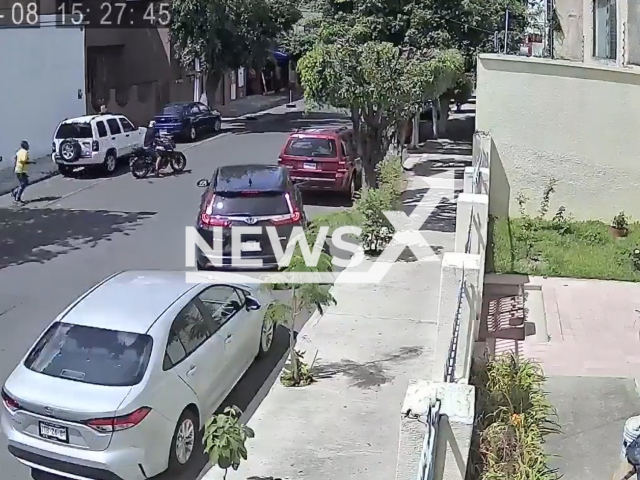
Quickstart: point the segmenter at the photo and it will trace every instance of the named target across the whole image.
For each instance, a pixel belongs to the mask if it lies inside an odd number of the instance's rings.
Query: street
[[[337,121],[336,117],[326,113],[303,115],[300,111],[281,111],[227,126],[221,135],[195,144],[181,146],[188,159],[187,170],[179,175],[135,180],[124,167],[115,177],[105,178],[89,174],[71,178],[55,177],[29,187],[23,198],[29,203],[23,208],[12,207],[9,194],[0,198],[0,317],[4,333],[0,342],[0,378],[3,382],[41,332],[65,307],[93,285],[117,271],[136,269],[185,269],[185,227],[194,225],[202,191],[195,186],[198,179],[211,177],[215,167],[225,164],[275,163],[290,130],[309,125]],[[225,403],[245,409],[283,356],[287,346],[286,332],[279,331],[269,357],[252,366]],[[29,480],[29,470],[9,456],[4,437],[0,443],[0,463],[3,467],[3,480]],[[323,201],[324,205],[309,205],[304,208],[310,218],[344,207],[331,197],[305,196],[305,203]],[[205,461],[203,457],[192,473],[183,480],[194,480]]]

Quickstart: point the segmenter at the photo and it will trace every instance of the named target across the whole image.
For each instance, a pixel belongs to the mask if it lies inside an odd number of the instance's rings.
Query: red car
[[[301,129],[291,134],[280,154],[278,163],[282,166],[288,168],[291,179],[296,182],[301,190],[326,190],[340,193],[351,198],[362,186],[362,167],[353,138],[353,131],[346,127],[322,127],[320,128]]]

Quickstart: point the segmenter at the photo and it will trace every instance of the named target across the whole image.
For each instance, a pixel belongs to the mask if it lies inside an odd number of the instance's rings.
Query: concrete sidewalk
[[[370,480],[395,478],[401,407],[410,379],[430,377],[433,359],[440,280],[440,265],[442,252],[454,250],[454,232],[442,228],[441,205],[453,203],[454,189],[460,187],[453,170],[440,175],[437,179],[413,176],[408,179],[405,204],[431,212],[421,232],[438,256],[428,261],[409,259],[392,264],[389,272],[379,284],[336,284],[332,289],[338,304],[327,309],[323,316],[315,315],[300,332],[298,345],[310,362],[317,353],[315,368],[317,382],[305,388],[285,388],[277,380],[264,400],[248,423],[255,430],[256,438],[248,442],[248,459],[237,472],[229,471],[227,480],[254,479],[346,479]],[[223,479],[223,473],[215,467],[204,476],[206,480]],[[372,260],[366,259],[364,264],[349,270],[363,271],[371,268]]]
[[[58,174],[57,167],[52,160],[50,155],[31,160],[35,163],[28,166],[28,172],[30,183],[36,183],[44,180]],[[18,185],[14,171],[15,164],[14,159],[10,159],[4,158],[0,165],[0,196],[7,194]]]
[[[568,480],[581,480],[585,478],[602,478],[609,479],[619,464],[623,426],[627,418],[640,414],[640,398],[638,394],[638,379],[640,372],[640,283],[561,278],[548,278],[519,276],[526,280],[525,318],[544,334],[527,336],[525,341],[503,340],[511,343],[510,350],[539,362],[548,378],[545,386],[551,403],[557,410],[561,434],[548,436],[546,451],[553,456],[549,463]],[[503,314],[510,315],[506,309]]]

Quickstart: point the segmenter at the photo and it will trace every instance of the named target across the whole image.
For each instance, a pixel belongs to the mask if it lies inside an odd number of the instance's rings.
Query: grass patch
[[[531,216],[527,208],[528,198],[522,191],[516,196],[521,216],[514,218],[489,218],[488,245],[486,265],[487,272],[497,273],[626,281],[640,282],[640,222],[630,223],[623,211],[615,216],[610,224],[599,221],[576,221],[561,205],[552,218],[548,219],[550,199],[555,190],[556,180],[552,178],[545,187],[536,216]],[[613,226],[617,234],[613,235]]]
[[[627,281],[640,282],[640,271],[634,258],[634,250],[640,247],[640,223],[630,223],[628,236],[623,238],[614,238],[609,231],[609,225],[599,221],[565,221],[561,228],[555,220],[536,219],[534,228],[530,230],[527,224],[532,219],[524,218],[501,219],[492,218],[490,222],[490,247],[488,251],[487,270],[497,273],[512,273],[533,275]]]
[[[485,480],[554,480],[559,478],[558,473],[547,466],[549,457],[544,450],[545,437],[550,434],[559,432],[555,410],[548,400],[543,388],[545,378],[539,365],[534,362],[522,359],[510,354],[505,354],[487,362],[475,364],[472,372],[471,383],[477,388],[476,405],[476,421],[472,452],[472,479]]]

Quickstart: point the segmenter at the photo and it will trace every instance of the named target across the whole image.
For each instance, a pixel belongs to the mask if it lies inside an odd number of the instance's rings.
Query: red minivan
[[[288,168],[290,176],[297,184],[301,190],[325,190],[338,192],[352,198],[362,185],[362,168],[353,139],[353,131],[346,127],[321,127],[317,128],[300,129],[291,134],[281,152],[278,163],[282,166]]]

